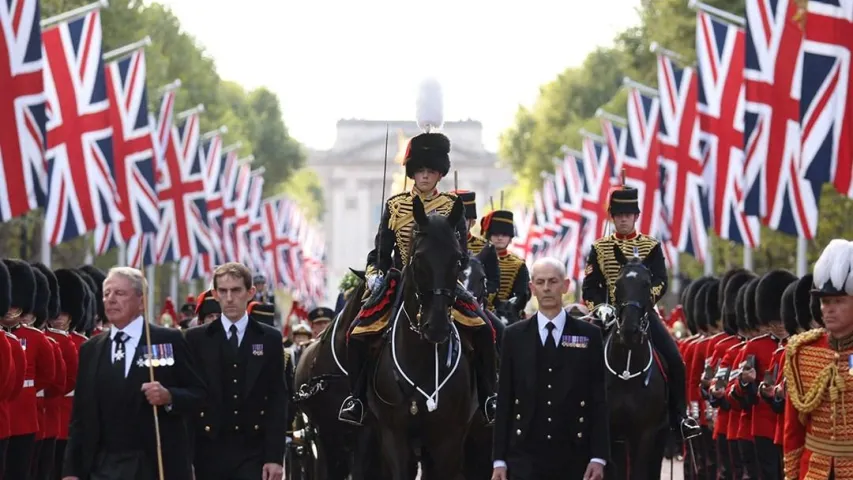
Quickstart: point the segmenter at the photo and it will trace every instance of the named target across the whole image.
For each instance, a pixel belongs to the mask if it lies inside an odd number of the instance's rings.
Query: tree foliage
[[[655,0],[641,2],[639,13],[640,23],[617,34],[612,46],[599,48],[591,52],[581,66],[567,68],[552,81],[541,87],[539,97],[531,107],[519,106],[513,124],[503,132],[500,138],[499,154],[519,180],[510,194],[511,199],[530,203],[532,192],[541,185],[541,173],[553,170],[554,158],[560,157],[563,145],[580,150],[580,129],[586,129],[595,133],[600,132],[600,121],[593,117],[597,108],[622,116],[626,113],[626,94],[620,85],[624,76],[653,87],[657,85],[655,55],[649,49],[653,41],[681,55],[687,64],[695,63],[695,27],[696,11],[689,8],[687,0]],[[815,261],[822,247],[832,238],[853,236],[853,229],[847,225],[853,211],[853,202],[825,185],[820,203],[820,220],[817,238],[808,244],[809,265]],[[795,269],[798,242],[794,238],[762,227],[760,247],[753,251],[754,269],[760,272],[775,268]],[[743,264],[743,249],[727,241],[712,237],[711,248],[716,272]],[[741,0],[708,0],[707,4],[740,16],[744,15],[745,3]],[[691,257],[682,254],[681,268],[683,273],[694,278],[702,274],[704,268]]]
[[[291,179],[292,174],[304,164],[305,155],[300,145],[290,136],[283,121],[279,99],[274,93],[263,87],[248,92],[236,83],[222,80],[217,72],[215,63],[194,38],[182,29],[180,22],[167,6],[139,0],[111,0],[109,7],[101,10],[104,53],[150,36],[153,44],[145,48],[149,107],[154,113],[159,110],[159,88],[179,78],[183,82],[176,98],[175,113],[203,104],[206,108],[200,117],[202,133],[226,125],[228,130],[223,139],[225,145],[241,141],[240,156],[254,155],[253,167],[265,167],[265,193],[280,192],[285,185],[297,185]],[[5,256],[16,256],[37,261],[40,257],[43,212],[39,210],[0,225],[0,251]],[[91,249],[92,239],[90,234],[53,248],[53,268],[81,265]],[[89,4],[91,0],[40,0],[43,19]],[[117,264],[116,250],[94,260],[96,265],[105,268]],[[158,275],[158,295],[168,289],[168,275]],[[305,197],[308,208],[317,208],[309,203],[315,197]],[[172,267],[158,267],[158,271]]]

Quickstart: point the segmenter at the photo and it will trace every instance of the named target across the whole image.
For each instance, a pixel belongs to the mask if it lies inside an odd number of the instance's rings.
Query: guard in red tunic
[[[10,434],[7,401],[17,395],[16,371],[17,367],[13,356],[10,341],[6,334],[0,333],[0,472],[4,472],[6,444]],[[11,289],[8,271],[4,264],[0,261],[0,317],[5,316],[10,306]],[[18,343],[15,338],[13,342]]]
[[[57,307],[58,314],[49,318],[49,323],[52,330],[66,332],[74,350],[74,360],[70,363],[69,371],[73,369],[75,375],[68,377],[69,382],[65,386],[66,394],[57,401],[59,409],[59,428],[55,449],[54,472],[61,472],[71,416],[71,412],[78,368],[80,346],[88,339],[82,332],[90,330],[94,314],[88,314],[81,299],[85,297],[87,287],[85,282],[76,270],[64,269],[59,269],[54,272],[58,282],[59,300]]]
[[[32,268],[26,263],[19,260],[4,260],[12,281],[12,293],[11,310],[2,318],[3,327],[9,330],[18,337],[26,355],[27,365],[23,382],[23,390],[9,403],[11,434],[7,448],[7,458],[4,479],[28,479],[33,455],[36,435],[39,430],[36,393],[53,383],[55,371],[52,345],[42,331],[22,324],[22,315],[27,315],[34,310],[36,282]]]
[[[773,443],[776,448],[779,465],[779,474],[781,478],[783,472],[782,461],[782,449],[784,422],[784,389],[782,384],[784,364],[784,354],[788,339],[793,336],[803,332],[797,320],[795,307],[797,286],[800,282],[796,281],[786,287],[783,293],[780,308],[780,316],[784,325],[785,331],[788,336],[782,339],[779,346],[773,354],[770,372],[766,373],[758,388],[760,397],[773,411],[776,415]]]
[[[704,415],[700,387],[700,383],[704,367],[706,346],[710,335],[708,331],[708,324],[705,314],[705,304],[707,297],[707,285],[718,280],[711,277],[703,277],[688,286],[685,298],[684,312],[689,323],[698,334],[687,350],[687,355],[684,359],[686,380],[687,415],[700,425],[700,433]],[[708,467],[707,452],[701,438],[696,438],[690,445],[693,451],[685,463],[685,468],[695,474],[697,478],[705,479]]]

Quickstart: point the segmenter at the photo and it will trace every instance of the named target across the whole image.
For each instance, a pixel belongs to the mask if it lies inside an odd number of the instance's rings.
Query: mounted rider
[[[480,255],[483,249],[491,244],[482,237],[471,233],[471,229],[474,225],[478,217],[476,207],[476,195],[474,191],[454,190],[452,193],[458,196],[463,202],[465,209],[465,216],[468,233],[467,240],[467,248],[471,255]],[[488,296],[488,303],[491,304],[500,287],[500,273],[499,260],[495,248],[489,248],[494,254],[488,252],[486,260],[483,263],[487,282],[486,289]]]
[[[411,138],[407,146],[404,159],[406,176],[415,183],[410,191],[391,196],[385,203],[378,231],[375,238],[375,247],[368,255],[365,277],[368,290],[365,295],[368,302],[384,295],[391,287],[392,277],[400,279],[400,273],[408,264],[412,233],[415,223],[413,212],[414,197],[419,197],[427,214],[435,213],[445,216],[449,215],[457,199],[455,195],[438,192],[437,183],[450,171],[450,141],[444,134],[429,130],[442,124],[440,106],[428,105],[423,109],[419,98],[418,124],[425,132]],[[369,353],[368,342],[359,335],[352,334],[348,336],[347,358],[347,370],[351,385],[351,395],[344,400],[339,412],[339,420],[358,426],[362,424],[365,413],[363,399],[367,383]],[[495,386],[496,368],[496,356],[492,328],[471,329],[474,347],[478,392],[483,409],[489,422],[493,421],[496,404]],[[467,251],[468,228],[463,216],[455,228],[462,251]],[[423,117],[423,110],[434,109]],[[381,333],[381,326],[370,332]]]
[[[653,237],[636,231],[635,225],[640,213],[637,189],[624,186],[612,191],[609,200],[608,212],[615,227],[615,233],[602,237],[594,242],[587,258],[582,289],[583,300],[592,311],[595,307],[598,316],[604,323],[615,317],[615,285],[621,266],[614,255],[614,246],[619,246],[627,259],[637,255],[648,266],[652,279],[650,294],[655,304],[667,291],[667,272],[663,252],[659,241]],[[650,314],[648,331],[655,349],[664,359],[668,367],[670,424],[673,429],[680,432],[685,439],[700,433],[695,421],[686,417],[685,378],[685,366],[676,344],[660,319]]]
[[[481,219],[481,230],[491,244],[495,245],[499,259],[500,279],[499,289],[496,296],[490,303],[489,310],[511,310],[518,319],[522,318],[523,311],[531,297],[530,288],[530,275],[527,267],[523,259],[508,251],[508,247],[515,234],[515,229],[512,211],[502,210],[493,210]]]

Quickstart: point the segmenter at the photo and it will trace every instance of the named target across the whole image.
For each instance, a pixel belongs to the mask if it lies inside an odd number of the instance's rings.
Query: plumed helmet
[[[11,304],[11,280],[9,272],[4,262],[0,262],[0,317],[5,316],[9,311]]]
[[[777,269],[766,273],[760,280],[756,289],[755,298],[756,318],[758,326],[764,326],[776,321],[781,320],[780,315],[780,307],[782,295],[786,287],[797,280],[797,276],[787,270]]]
[[[715,280],[708,283],[706,287],[706,293],[705,314],[709,327],[714,328],[718,328],[722,326],[721,310],[718,299],[720,289],[721,281]]]
[[[41,262],[36,262],[31,264],[32,268],[40,272],[45,276],[49,286],[50,291],[50,295],[46,305],[45,304],[47,319],[54,319],[58,317],[60,312],[60,296],[58,280],[55,275],[54,272]]]
[[[198,295],[194,312],[199,321],[200,325],[208,315],[215,314],[221,314],[222,312],[220,304],[214,297],[212,288]]]
[[[87,287],[83,279],[76,271],[69,269],[58,269],[54,272],[58,282],[60,295],[59,297],[60,313],[67,314],[70,318],[70,325],[69,329],[73,331],[82,331],[74,328],[79,325],[85,325],[85,317],[86,311],[85,306],[88,301],[88,296]]]
[[[739,294],[751,280],[756,278],[754,274],[744,271],[731,276],[726,284],[724,296],[723,321],[724,330],[731,335],[735,335],[740,328],[738,323],[739,311],[742,307],[743,296]]]
[[[83,265],[77,269],[87,274],[92,281],[89,285],[93,293],[92,301],[93,301],[95,308],[95,313],[100,321],[105,322],[106,318],[103,300],[103,284],[106,279],[106,275],[103,271],[92,265]]]
[[[835,239],[830,241],[815,264],[813,272],[813,279],[815,286],[813,294],[817,296],[836,296],[853,295],[853,243],[840,239]]]
[[[790,335],[796,335],[800,329],[800,326],[797,319],[795,305],[795,296],[797,288],[797,282],[792,282],[786,286],[781,296],[781,304],[779,308],[781,319],[785,327],[786,332]]]
[[[36,287],[34,305],[32,312],[34,319],[33,327],[41,329],[47,320],[48,312],[48,304],[50,297],[50,287],[46,276],[36,268],[32,269],[35,280]]]
[[[15,259],[4,259],[3,261],[8,269],[11,281],[11,308],[21,310],[23,314],[29,314],[33,313],[35,300],[36,282],[35,276],[31,267],[26,262]]]

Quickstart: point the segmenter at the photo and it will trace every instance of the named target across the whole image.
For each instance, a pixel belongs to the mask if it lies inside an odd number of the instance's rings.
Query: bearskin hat
[[[724,327],[725,331],[731,335],[736,334],[741,328],[739,324],[740,311],[743,299],[739,294],[752,279],[756,278],[754,274],[744,271],[732,276],[727,283],[724,294],[724,304],[723,313]]]
[[[47,277],[39,269],[33,268],[32,270],[35,280],[36,288],[35,290],[34,305],[32,313],[35,318],[33,325],[36,328],[41,328],[47,320],[48,314],[48,304],[50,300],[51,293]]]
[[[714,280],[706,285],[706,293],[705,314],[709,327],[713,328],[717,328],[721,327],[721,311],[718,300],[721,281]]]
[[[11,307],[22,310],[22,314],[29,314],[33,312],[35,299],[36,281],[32,268],[25,262],[15,259],[4,259],[3,261],[8,269],[11,281]]]
[[[797,280],[797,276],[787,270],[777,269],[766,273],[760,280],[756,289],[755,297],[756,325],[761,326],[770,324],[772,322],[780,320],[780,307],[782,295],[786,287]]]
[[[103,271],[92,265],[83,265],[77,269],[86,273],[93,282],[94,286],[90,283],[90,287],[93,293],[93,299],[96,309],[95,313],[101,321],[106,321],[103,300],[103,284],[106,279],[106,275]]]
[[[41,262],[36,262],[31,264],[34,270],[40,271],[46,278],[50,289],[50,296],[46,305],[47,313],[47,319],[54,319],[58,317],[60,312],[60,294],[58,281],[53,271]]]
[[[812,296],[811,291],[813,287],[813,275],[809,273],[800,278],[797,282],[796,291],[794,297],[794,305],[799,325],[804,331],[812,328],[811,324],[812,320],[821,325],[822,323],[819,297]]]
[[[747,285],[745,289],[744,302],[744,312],[745,316],[744,318],[745,324],[749,330],[754,330],[758,328],[760,324],[758,322],[756,304],[756,292],[760,281],[760,277],[752,280]]]
[[[683,308],[687,325],[691,332],[696,333],[700,330],[695,314],[696,297],[701,287],[714,278],[709,276],[704,276],[693,282],[687,287],[687,291],[685,297],[685,301],[683,304]],[[702,305],[702,310],[704,310],[704,302]]]
[[[9,272],[4,262],[0,262],[0,317],[4,316],[9,312],[11,301],[11,281]]]
[[[780,315],[786,331],[790,335],[796,335],[800,329],[800,326],[797,319],[795,305],[795,298],[798,282],[793,282],[786,286],[781,296]]]
[[[77,269],[75,271],[83,281],[85,286],[84,290],[83,301],[84,312],[82,322],[74,327],[76,331],[87,331],[96,325],[95,317],[98,315],[98,310],[96,298],[97,287],[92,277],[83,270]],[[104,317],[100,317],[101,321],[106,321]]]
[[[731,279],[737,275],[743,273],[747,272],[747,270],[740,268],[736,268],[726,271],[721,278],[719,288],[718,302],[720,311],[724,313],[725,309],[724,307],[726,286]]]
[[[70,330],[79,331],[74,327],[85,323],[84,318],[86,313],[85,306],[88,299],[87,287],[84,280],[76,271],[69,269],[58,269],[54,272],[58,282],[59,288],[59,298],[60,312],[66,314],[70,317]]]
[[[704,282],[698,287],[692,303],[692,315],[695,323],[699,331],[703,332],[707,332],[709,326],[705,306],[707,302],[707,294],[708,288],[711,282]]]

